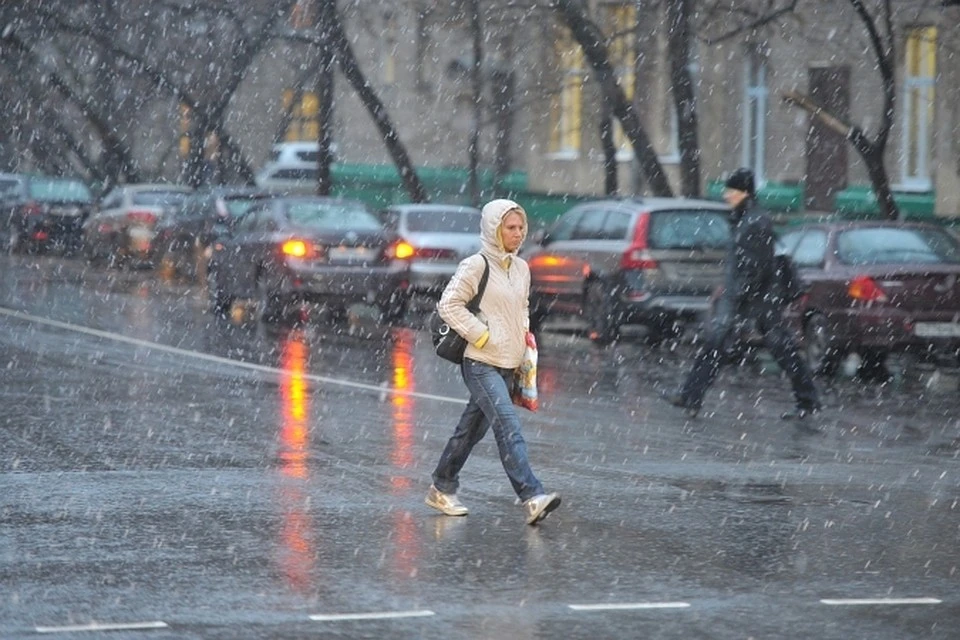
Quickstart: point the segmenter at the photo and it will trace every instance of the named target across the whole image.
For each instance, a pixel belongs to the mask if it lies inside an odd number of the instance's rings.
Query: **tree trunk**
[[[499,193],[504,178],[512,168],[511,157],[512,129],[513,125],[514,73],[508,70],[498,70],[493,74],[494,85],[493,89],[495,95],[494,106],[497,123],[495,159],[494,164],[494,189]]]
[[[331,167],[334,159],[332,152],[334,121],[334,92],[335,86],[334,65],[335,61],[333,53],[332,38],[333,26],[337,18],[335,0],[320,0],[319,25],[320,37],[324,44],[320,47],[319,70],[317,84],[318,108],[318,136],[317,177],[316,194],[322,196],[330,196],[333,190]]]
[[[605,103],[601,106],[600,129],[600,139],[603,152],[604,188],[605,195],[612,196],[618,192],[618,182],[616,150],[613,133],[614,120]]]
[[[468,162],[469,166],[468,181],[468,188],[471,204],[479,207],[481,198],[479,180],[479,143],[482,114],[482,93],[483,89],[482,70],[483,51],[482,46],[482,28],[479,4],[479,0],[469,0],[469,15],[472,44],[473,59],[470,71],[470,75],[472,90],[472,126],[468,143]]]
[[[342,28],[339,15],[335,11],[335,21],[332,31],[332,38],[338,60],[345,77],[356,92],[373,119],[397,168],[405,188],[412,202],[418,203],[427,202],[429,198],[400,139],[398,133],[392,124],[385,107],[367,81],[356,59],[349,41]]]
[[[689,68],[690,56],[690,23],[693,10],[693,0],[673,0],[666,3],[668,30],[668,53],[671,70],[671,84],[677,118],[680,161],[681,194],[688,197],[700,197],[700,149],[698,135],[697,103]]]
[[[553,6],[582,48],[586,58],[595,72],[605,99],[623,127],[624,133],[630,141],[640,167],[647,179],[648,186],[655,196],[670,197],[674,195],[656,152],[653,148],[633,105],[625,96],[617,80],[609,59],[608,51],[603,43],[603,35],[597,27],[586,15],[581,4],[575,0],[553,0]]]

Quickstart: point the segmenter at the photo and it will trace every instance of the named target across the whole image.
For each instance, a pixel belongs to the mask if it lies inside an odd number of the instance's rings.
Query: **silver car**
[[[530,320],[535,332],[549,315],[577,315],[586,320],[588,337],[599,345],[615,341],[623,324],[641,324],[647,327],[647,341],[655,343],[671,334],[684,322],[704,315],[709,306],[710,295],[723,281],[723,261],[730,234],[727,206],[715,202],[678,198],[629,198],[621,200],[598,200],[577,205],[560,217],[552,227],[533,236],[530,245],[520,253],[530,265],[531,279]]]
[[[473,207],[443,204],[399,204],[387,207],[380,212],[380,216],[385,225],[400,241],[398,252],[409,261],[409,289],[411,293],[438,298],[462,259],[480,250],[480,210]]]

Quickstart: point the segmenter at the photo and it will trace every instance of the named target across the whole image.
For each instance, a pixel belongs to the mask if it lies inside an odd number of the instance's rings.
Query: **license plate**
[[[944,337],[960,337],[960,323],[939,322],[925,323],[917,323],[914,328],[914,332],[916,336],[933,338]]]
[[[330,261],[337,262],[363,262],[372,260],[375,256],[375,252],[373,249],[361,247],[332,247],[328,253]]]

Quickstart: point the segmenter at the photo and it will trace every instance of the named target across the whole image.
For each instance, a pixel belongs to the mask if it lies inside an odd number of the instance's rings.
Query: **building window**
[[[745,65],[745,89],[743,109],[742,146],[742,165],[753,170],[758,185],[765,181],[764,166],[768,93],[767,80],[767,63],[765,57],[754,51],[747,54]]]
[[[911,29],[907,36],[905,61],[901,169],[901,188],[913,190],[929,190],[932,183],[930,173],[931,169],[932,133],[933,129],[937,31],[935,26]]]
[[[283,139],[288,142],[303,141],[317,141],[319,137],[319,101],[316,93],[289,89],[283,91],[283,106],[287,122]]]
[[[380,73],[381,81],[387,86],[395,85],[397,81],[397,60],[398,38],[398,22],[396,14],[392,11],[388,11],[384,13],[384,33],[382,39],[382,50],[380,66]]]
[[[583,53],[580,46],[566,33],[555,41],[555,54],[561,76],[559,91],[553,95],[551,102],[551,111],[549,151],[553,156],[574,158],[578,156],[581,148],[582,106],[584,77],[585,75]]]
[[[619,85],[628,101],[633,101],[635,86],[636,36],[637,21],[635,4],[620,3],[603,5],[603,24],[608,40],[608,50],[609,58]],[[624,132],[620,120],[614,120],[614,140],[618,161],[631,161],[634,155],[632,146]]]

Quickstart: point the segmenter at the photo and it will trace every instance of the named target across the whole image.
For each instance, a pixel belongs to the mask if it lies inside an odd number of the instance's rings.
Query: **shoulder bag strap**
[[[486,288],[489,276],[489,263],[486,257],[481,254],[485,264],[483,275],[479,284],[477,293],[467,306],[470,311],[475,314],[479,311],[479,306]]]

